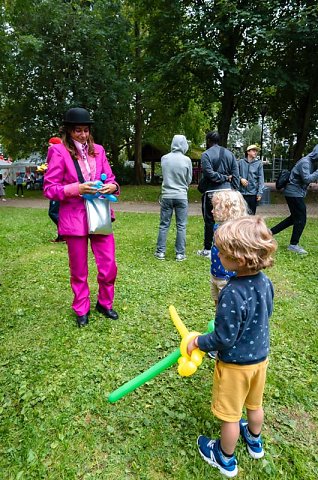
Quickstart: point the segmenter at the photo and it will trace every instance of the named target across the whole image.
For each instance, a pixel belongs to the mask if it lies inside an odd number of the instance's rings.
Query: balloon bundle
[[[103,173],[101,175],[101,180],[97,180],[92,183],[95,187],[97,191],[93,194],[84,194],[82,195],[85,199],[90,200],[92,200],[96,198],[105,199],[109,200],[111,202],[117,202],[118,200],[116,196],[112,194],[101,194],[98,190],[99,190],[103,187],[104,183],[107,178],[107,174]]]
[[[137,388],[155,377],[178,362],[178,373],[182,376],[189,376],[195,373],[197,369],[201,364],[205,353],[196,348],[189,357],[187,350],[187,346],[190,340],[201,334],[197,332],[189,332],[188,330],[180,318],[174,306],[172,304],[169,308],[170,315],[173,322],[182,337],[181,343],[179,348],[163,359],[155,364],[147,370],[123,385],[114,391],[108,396],[108,400],[110,403],[114,403]],[[210,320],[208,327],[208,334],[214,330],[214,321]]]

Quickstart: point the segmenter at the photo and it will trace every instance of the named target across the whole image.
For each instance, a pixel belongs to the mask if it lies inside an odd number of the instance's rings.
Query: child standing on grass
[[[199,452],[205,461],[228,477],[235,477],[238,471],[236,458],[234,454],[237,441],[241,434],[251,457],[257,459],[264,456],[261,434],[263,419],[262,401],[267,369],[269,348],[269,319],[272,313],[274,293],[272,283],[261,270],[273,265],[272,254],[277,250],[277,244],[262,218],[256,215],[226,222],[215,233],[215,244],[219,250],[219,257],[225,269],[237,272],[237,276],[232,277],[220,293],[215,320],[215,329],[213,333],[198,336],[189,342],[188,347],[189,355],[196,348],[206,352],[217,350],[218,354],[214,370],[212,408],[214,415],[221,420],[221,438],[216,440],[200,435],[197,441]],[[247,411],[247,420],[241,418],[244,405]]]
[[[248,206],[240,192],[232,190],[225,190],[213,193],[212,204],[214,214],[215,224],[213,228],[215,233],[220,224],[224,223],[225,221],[232,220],[248,215]],[[220,260],[219,255],[219,251],[213,240],[211,251],[211,296],[215,303],[215,307],[217,307],[219,294],[222,289],[228,282],[230,278],[236,275],[236,272],[225,269]],[[215,359],[217,353],[216,351],[212,351],[207,353],[210,358]]]
[[[213,213],[216,224],[214,226],[214,233],[221,224],[229,220],[234,220],[248,215],[248,207],[241,193],[233,190],[225,190],[214,193],[212,199]],[[228,271],[222,264],[218,255],[219,250],[213,241],[211,252],[211,294],[217,307],[219,294],[222,289],[227,283],[232,276],[237,274],[233,271]]]

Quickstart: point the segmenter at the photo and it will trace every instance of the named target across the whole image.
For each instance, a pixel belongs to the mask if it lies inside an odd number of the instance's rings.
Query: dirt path
[[[160,206],[158,203],[146,202],[138,202],[120,201],[113,205],[114,210],[120,212],[149,213],[160,213]],[[37,208],[48,209],[49,201],[45,199],[31,199],[18,197],[20,198],[10,198],[5,202],[0,202],[0,206],[4,207]],[[287,205],[284,203],[280,204],[260,205],[257,210],[257,213],[265,217],[282,217],[290,215]],[[193,216],[196,215],[201,215],[201,204],[198,202],[189,204],[189,215]],[[307,213],[309,217],[318,218],[318,204],[307,204]]]

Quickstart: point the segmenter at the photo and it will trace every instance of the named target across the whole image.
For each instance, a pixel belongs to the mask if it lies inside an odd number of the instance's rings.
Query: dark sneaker
[[[211,351],[207,353],[207,356],[211,359],[215,360],[217,355],[217,351]]]
[[[248,423],[246,420],[242,419],[240,421],[240,433],[243,439],[246,444],[248,452],[252,458],[257,459],[261,458],[264,456],[264,452],[263,448],[262,439],[260,435],[257,438],[251,435],[248,429]]]
[[[208,464],[219,469],[222,474],[229,478],[235,477],[238,474],[237,461],[234,455],[227,461],[224,456],[220,450],[220,440],[212,440],[205,436],[200,435],[197,440],[198,449],[201,456]]]

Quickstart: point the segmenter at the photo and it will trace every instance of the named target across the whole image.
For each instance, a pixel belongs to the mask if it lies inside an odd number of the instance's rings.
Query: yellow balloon
[[[199,349],[196,349],[192,351],[191,356],[191,361],[197,365],[198,366],[200,366],[202,362],[203,358],[203,356],[201,354]]]
[[[186,361],[179,364],[178,371],[178,372],[180,375],[181,376],[189,376],[193,375],[196,371],[197,370],[197,366],[191,361],[187,361],[185,358]]]
[[[205,352],[202,352],[199,348],[195,348],[192,352],[190,357],[188,354],[187,349],[189,342],[201,334],[198,332],[188,332],[187,328],[182,321],[179,316],[174,306],[172,304],[169,308],[171,318],[182,338],[180,345],[180,350],[181,356],[178,360],[178,373],[182,376],[189,376],[195,373],[197,369],[197,367],[201,365]]]
[[[188,355],[187,350],[188,343],[199,335],[201,334],[198,332],[190,332],[189,334],[182,339],[180,346],[181,355],[190,360],[190,356]]]

